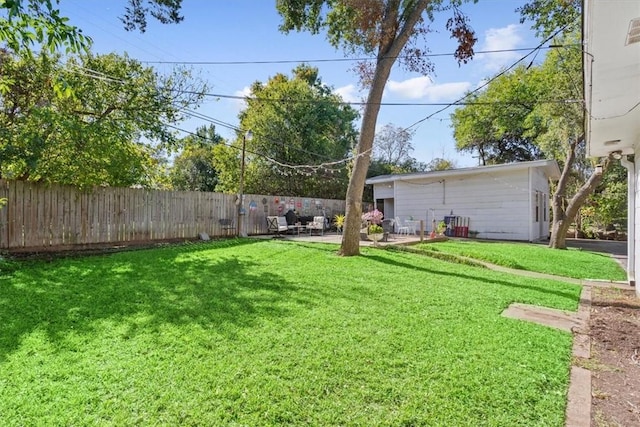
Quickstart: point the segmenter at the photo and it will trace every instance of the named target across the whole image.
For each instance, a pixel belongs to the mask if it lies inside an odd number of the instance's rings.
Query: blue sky
[[[255,81],[264,81],[278,72],[288,74],[301,61],[318,67],[320,78],[348,101],[359,101],[364,95],[358,91],[357,76],[350,69],[354,63],[348,61],[326,62],[311,62],[315,59],[344,59],[343,52],[332,48],[322,34],[313,36],[307,33],[282,34],[278,30],[280,18],[275,9],[275,1],[261,0],[183,0],[184,21],[177,25],[167,25],[151,22],[144,34],[124,31],[118,18],[124,11],[126,2],[122,0],[62,0],[60,7],[64,15],[94,40],[93,51],[97,53],[124,52],[141,61],[219,61],[294,61],[290,63],[227,65],[193,65],[192,69],[208,82],[211,93],[230,95],[247,95],[249,85]],[[383,102],[396,103],[445,103],[454,101],[524,55],[530,51],[478,54],[470,63],[459,66],[452,56],[434,57],[435,71],[430,77],[413,74],[396,67],[388,83]],[[515,8],[527,2],[519,0],[481,0],[475,4],[466,4],[462,8],[470,18],[478,39],[476,51],[533,48],[539,43],[527,24],[520,24]],[[458,167],[475,166],[477,159],[456,152],[449,116],[454,108],[450,108],[415,127],[413,157],[426,163],[435,157],[454,158]],[[378,120],[378,129],[389,123],[406,128],[443,107],[411,105],[406,106],[382,106]],[[236,126],[239,122],[237,116],[244,104],[239,100],[207,98],[198,112]],[[435,54],[454,52],[456,46],[444,29],[448,15],[437,16],[428,39],[430,51]],[[179,126],[190,131],[209,122],[192,118]],[[229,140],[234,137],[233,131],[217,126],[217,132]],[[149,63],[161,71],[168,70],[169,65]]]

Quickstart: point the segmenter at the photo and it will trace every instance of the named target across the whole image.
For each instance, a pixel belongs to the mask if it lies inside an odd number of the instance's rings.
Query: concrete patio
[[[326,232],[321,235],[315,234],[311,234],[302,231],[299,235],[295,234],[284,234],[279,237],[273,235],[255,236],[261,238],[281,238],[285,240],[308,242],[329,243],[340,244],[342,240],[342,234],[334,232]],[[379,241],[376,246],[403,245],[413,244],[421,241],[420,235],[390,234],[387,241]],[[374,246],[374,242],[360,240],[360,246]],[[425,235],[422,240],[423,241],[435,240]]]

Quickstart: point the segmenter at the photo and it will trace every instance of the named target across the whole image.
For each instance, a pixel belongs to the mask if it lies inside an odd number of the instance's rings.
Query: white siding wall
[[[424,180],[419,182],[410,182],[396,181],[395,202],[395,214],[404,220],[411,216],[418,220],[425,220],[426,229],[430,231],[432,216],[430,210],[434,210],[436,219],[440,221],[453,210],[453,215],[470,217],[469,229],[479,232],[478,237],[488,239],[529,240],[531,212],[531,199],[529,195],[529,170],[507,171],[448,178],[443,181]]]
[[[386,183],[384,184],[375,184],[374,187],[374,195],[376,199],[382,199],[393,198],[394,196],[394,191],[393,184]]]
[[[633,196],[635,199],[635,208],[633,213],[629,212],[629,217],[628,221],[634,221],[634,234],[632,237],[634,240],[634,257],[633,262],[635,275],[637,275],[640,270],[640,225],[640,162],[637,160],[640,159],[640,148],[634,146],[634,155],[636,160],[635,171],[635,193]],[[637,279],[633,278],[636,282],[636,296],[640,297],[640,288]]]

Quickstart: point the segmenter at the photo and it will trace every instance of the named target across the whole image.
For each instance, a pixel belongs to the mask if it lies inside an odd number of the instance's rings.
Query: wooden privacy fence
[[[235,235],[237,215],[236,195],[206,192],[149,190],[144,189],[101,187],[86,191],[70,186],[40,184],[28,182],[0,180],[0,199],[7,198],[7,203],[0,211],[0,249],[33,249],[58,248],[97,244],[121,244],[195,238],[203,231],[212,237]],[[266,234],[266,215],[282,215],[290,208],[295,209],[302,215],[325,215],[331,218],[334,214],[344,212],[345,200],[333,200],[279,196],[245,195],[244,228],[248,234]]]

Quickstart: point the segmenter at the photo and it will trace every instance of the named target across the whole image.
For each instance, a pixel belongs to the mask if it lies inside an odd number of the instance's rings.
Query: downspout
[[[628,281],[631,286],[635,286],[635,205],[636,189],[635,162],[629,161],[627,156],[623,156],[620,160],[621,165],[627,169],[627,181],[628,185],[627,204],[627,273]],[[638,288],[636,288],[636,293],[639,297],[640,295]]]

